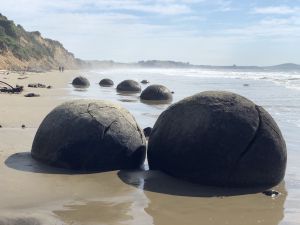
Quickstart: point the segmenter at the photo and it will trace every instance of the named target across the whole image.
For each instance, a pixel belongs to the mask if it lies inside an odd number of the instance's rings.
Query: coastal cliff
[[[20,25],[16,25],[13,21],[9,20],[0,13],[0,69],[19,69],[44,70],[55,69],[59,66],[63,66],[67,69],[76,69],[81,67],[86,63],[79,59],[75,58],[73,54],[66,50],[60,42],[42,37],[40,32],[37,31],[33,32],[28,32]]]

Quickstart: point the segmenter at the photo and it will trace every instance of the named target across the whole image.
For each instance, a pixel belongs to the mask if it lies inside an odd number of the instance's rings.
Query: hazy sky
[[[43,36],[58,40],[63,43],[66,48],[80,58],[85,59],[111,59],[117,61],[128,62],[151,59],[174,60],[202,64],[227,65],[235,64],[240,65],[269,65],[289,62],[300,63],[300,0],[176,0],[77,0],[0,0],[1,13],[30,31],[39,30]]]

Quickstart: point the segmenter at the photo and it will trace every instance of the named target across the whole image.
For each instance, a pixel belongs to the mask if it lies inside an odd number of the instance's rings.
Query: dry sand
[[[25,85],[25,92],[21,94],[0,94],[0,143],[0,224],[99,224],[174,225],[214,224],[218,225],[227,224],[240,225],[244,224],[251,225],[257,224],[276,225],[284,218],[284,203],[287,195],[283,183],[274,188],[282,194],[275,198],[268,197],[260,193],[222,197],[228,193],[212,188],[206,188],[179,181],[157,172],[151,173],[147,171],[132,172],[118,171],[90,174],[73,174],[69,171],[65,171],[44,166],[30,158],[29,154],[35,133],[44,116],[56,106],[68,98],[68,92],[67,88],[73,77],[81,73],[77,71],[67,71],[63,73],[53,72],[38,74],[28,74],[26,79],[18,80],[21,75],[15,74],[6,75],[0,74],[0,80],[13,84]],[[37,82],[53,86],[53,89],[27,88],[27,84]],[[22,96],[28,92],[38,93],[42,97],[32,98],[26,98]],[[26,125],[25,129],[20,128],[22,124]],[[237,194],[235,191],[228,194]]]

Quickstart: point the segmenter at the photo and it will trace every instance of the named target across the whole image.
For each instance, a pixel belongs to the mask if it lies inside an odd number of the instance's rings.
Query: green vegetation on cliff
[[[9,66],[18,67],[18,65],[13,65],[17,62],[22,62],[22,66],[33,66],[47,68],[47,69],[54,68],[59,65],[63,65],[67,67],[74,68],[79,66],[84,63],[80,59],[75,59],[74,55],[66,50],[60,42],[49,39],[46,39],[41,36],[40,32],[37,31],[33,32],[28,32],[20,25],[16,25],[13,21],[9,20],[4,16],[0,13],[0,56],[8,55],[12,55],[13,59],[8,60],[7,57],[5,63],[2,62],[2,67],[7,66],[4,64],[8,64]]]

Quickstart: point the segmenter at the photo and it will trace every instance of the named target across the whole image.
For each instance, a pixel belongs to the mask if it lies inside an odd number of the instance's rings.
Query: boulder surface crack
[[[90,109],[90,108],[92,104],[93,103],[89,103],[87,108],[87,112],[94,120],[98,122],[94,115],[93,115],[91,110]]]
[[[132,128],[139,133],[141,140],[143,140],[143,135],[142,131],[139,127],[134,119],[132,120],[136,123],[134,124],[132,124],[132,122],[128,120],[128,118],[122,114],[120,114],[121,117],[125,119]],[[93,103],[89,103],[87,109],[87,113],[96,121],[100,124],[96,118],[92,113],[92,110],[91,112],[90,108],[92,104]],[[103,138],[110,128],[113,123],[118,121],[113,121],[104,129],[102,137]],[[101,107],[97,107],[97,109],[106,108],[110,108],[117,109],[119,108],[108,106],[105,106]],[[102,123],[101,125],[103,126]]]
[[[257,105],[255,105],[255,108],[258,114],[258,125],[256,129],[255,133],[250,141],[246,147],[242,152],[238,158],[229,175],[229,181],[235,172],[237,168],[240,163],[240,162],[251,149],[253,145],[256,140],[261,127],[262,120],[261,117],[260,112]]]
[[[113,123],[117,122],[118,121],[113,121],[106,127],[105,128],[103,131],[101,139],[102,138],[103,139],[106,135],[107,133],[110,129]]]

